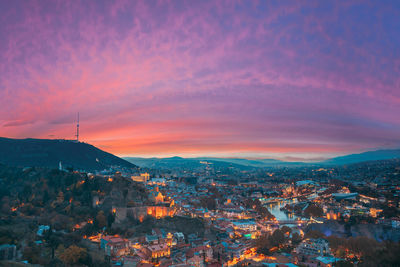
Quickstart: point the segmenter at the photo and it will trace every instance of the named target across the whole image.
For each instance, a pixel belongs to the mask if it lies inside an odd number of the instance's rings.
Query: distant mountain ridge
[[[220,160],[216,160],[201,158],[183,158],[179,157],[159,158],[147,158],[129,157],[125,157],[126,160],[132,163],[141,167],[149,168],[162,169],[173,169],[177,168],[188,169],[195,169],[200,167],[204,167],[208,163],[220,168],[224,168],[235,167],[241,169],[249,169],[249,166],[244,165]]]
[[[129,168],[137,168],[137,166],[127,161],[109,153],[99,149],[87,143],[77,142],[69,140],[51,139],[13,139],[0,137],[0,163],[12,166],[18,166],[25,167],[32,166],[41,167],[58,168],[60,160],[63,166],[70,167],[74,169],[90,171],[107,169],[111,166],[119,166]]]
[[[343,165],[363,162],[380,160],[395,159],[400,159],[400,149],[394,149],[392,150],[380,150],[372,151],[356,154],[352,154],[333,158],[319,162],[290,162],[273,159],[256,159],[234,158],[219,158],[209,157],[187,158],[176,157],[164,158],[149,158],[129,157],[125,157],[126,160],[135,164],[141,167],[155,168],[182,167],[191,165],[199,167],[202,161],[206,161],[215,164],[216,162],[228,164],[234,164],[235,166],[252,167],[284,167],[286,166],[291,167],[300,166],[323,165]]]
[[[290,166],[303,165],[306,163],[298,162],[286,162],[278,160],[272,159],[266,159],[254,160],[235,158],[221,158],[209,157],[187,158],[176,157],[162,158],[151,158],[129,157],[125,157],[123,158],[132,163],[141,167],[154,168],[162,168],[166,169],[177,168],[196,168],[200,167],[205,166],[206,163],[212,164],[215,166],[224,168],[231,167],[235,167],[241,169],[245,169],[261,167],[269,167]]]
[[[370,151],[362,153],[357,154],[353,154],[337,157],[327,160],[322,163],[326,164],[337,164],[335,165],[349,164],[370,161],[383,160],[400,158],[400,149],[385,149],[387,150],[382,150]]]
[[[77,142],[69,140],[51,139],[18,139],[4,138],[0,137],[0,163],[12,166],[35,166],[42,167],[57,168],[60,160],[65,167],[72,167],[75,169],[91,171],[107,169],[111,166],[119,166],[129,168],[145,167],[152,168],[193,168],[204,167],[207,162],[221,168],[235,167],[240,169],[244,169],[262,167],[290,167],[320,165],[341,165],[357,163],[369,161],[393,159],[400,159],[400,149],[368,151],[368,152],[337,157],[320,162],[309,163],[303,162],[288,162],[272,159],[221,158],[209,157],[187,158],[176,157],[164,158],[142,158],[128,157],[123,159],[99,149],[87,143]]]

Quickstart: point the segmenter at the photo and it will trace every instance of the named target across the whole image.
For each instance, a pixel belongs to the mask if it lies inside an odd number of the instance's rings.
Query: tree
[[[310,204],[304,211],[305,216],[310,217],[322,217],[323,215],[323,209],[320,207],[314,204]]]
[[[36,245],[32,244],[32,246],[28,246],[24,248],[23,254],[23,258],[29,261],[30,263],[35,264],[39,263],[40,255],[40,250]]]
[[[348,248],[356,254],[362,256],[368,255],[372,255],[375,251],[379,244],[376,240],[363,236],[359,236],[361,237],[356,237],[354,238],[352,237],[347,240],[347,244]]]
[[[275,218],[269,211],[266,207],[263,206],[259,200],[260,199],[256,199],[248,198],[244,203],[247,208],[253,208],[258,214],[260,216],[264,218],[271,219]]]
[[[44,232],[44,239],[46,240],[47,246],[51,248],[51,251],[52,259],[54,259],[55,250],[61,242],[60,238],[53,233],[53,230],[51,226],[50,225],[50,229]]]
[[[54,259],[55,251],[55,250],[60,243],[61,243],[61,241],[57,236],[54,235],[50,236],[50,237],[47,242],[49,247],[51,248],[52,258],[53,259]]]
[[[329,243],[329,245],[333,252],[337,252],[335,254],[340,258],[345,257],[340,253],[342,253],[346,250],[342,249],[344,248],[346,244],[346,240],[345,238],[341,238],[333,235],[326,237],[326,239]]]
[[[387,206],[384,207],[382,213],[380,215],[385,218],[390,218],[395,217],[399,215],[399,212],[397,208],[393,207],[391,207],[386,204]]]
[[[94,225],[90,223],[87,224],[81,229],[81,233],[84,235],[90,236],[96,233],[97,232]]]
[[[129,190],[126,188],[124,189],[123,190],[123,195],[125,201],[128,194]]]
[[[292,236],[292,244],[293,244],[295,245],[300,243],[302,239],[301,238],[300,234],[296,232],[297,233],[293,233]]]
[[[205,198],[201,198],[200,201],[201,206],[210,210],[215,210],[217,205],[216,202],[215,198],[211,197],[203,197]]]
[[[282,231],[278,229],[274,231],[272,235],[268,234],[265,234],[260,237],[255,243],[255,247],[256,247],[258,252],[264,254],[264,255],[268,255],[270,254],[270,250],[274,247],[278,247],[284,243],[285,241],[284,235]]]
[[[46,205],[49,200],[50,199],[48,190],[45,190],[43,194],[43,205]]]
[[[107,218],[107,224],[110,229],[112,225],[112,224],[115,220],[115,215],[111,212],[109,212]]]
[[[102,210],[100,210],[97,215],[96,218],[96,222],[95,222],[98,228],[102,228],[106,226],[107,224],[107,219]]]
[[[289,227],[285,225],[281,227],[281,231],[286,234],[287,233],[289,233],[289,235],[292,231],[293,230]]]
[[[278,247],[284,243],[285,241],[284,233],[279,229],[278,229],[274,231],[271,237],[272,244],[275,246],[279,246]]]
[[[305,234],[305,237],[308,238],[315,238],[315,239],[319,238],[323,238],[325,237],[324,234],[317,230],[311,230]]]
[[[257,249],[258,252],[264,254],[264,255],[268,255],[270,254],[270,250],[273,246],[271,242],[270,236],[269,234],[265,234],[260,237],[260,238],[256,240],[255,245]]]
[[[86,259],[87,255],[87,252],[85,248],[81,248],[75,245],[71,245],[71,246],[64,250],[59,256],[60,260],[63,261],[64,264],[68,265],[72,265],[77,263]]]
[[[273,219],[274,217],[269,211],[266,207],[262,206],[256,206],[256,210],[258,214],[262,217],[269,219]]]
[[[345,258],[346,256],[346,250],[342,248],[338,248],[336,251],[335,256],[339,258]]]

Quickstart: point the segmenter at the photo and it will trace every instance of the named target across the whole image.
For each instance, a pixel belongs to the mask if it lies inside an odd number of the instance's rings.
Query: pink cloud
[[[2,25],[0,32],[4,38],[0,45],[0,88],[0,135],[15,137],[46,137],[50,134],[60,138],[73,138],[75,113],[80,110],[82,117],[82,138],[118,154],[184,153],[210,153],[214,151],[268,153],[314,153],[316,157],[326,154],[357,151],[373,147],[396,146],[400,143],[399,90],[400,80],[396,72],[400,67],[397,46],[400,42],[389,35],[396,29],[387,26],[385,19],[394,18],[398,9],[389,10],[366,5],[355,15],[351,4],[333,2],[324,4],[317,2],[296,4],[253,2],[155,2],[154,6],[146,2],[119,1],[114,3],[84,2],[66,2],[48,3],[32,1],[6,5],[1,9]],[[376,15],[371,23],[364,19],[368,14]],[[329,5],[336,6],[331,13]]]

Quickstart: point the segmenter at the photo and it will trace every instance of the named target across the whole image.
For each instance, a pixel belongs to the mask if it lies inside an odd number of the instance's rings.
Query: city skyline
[[[400,68],[400,5],[395,2],[386,6],[378,3],[353,1],[344,3],[332,1],[316,2],[208,2],[200,1],[150,2],[132,1],[105,2],[0,1],[0,106],[0,136],[15,138],[74,138],[77,111],[81,116],[80,131],[81,140],[121,156],[208,156],[320,160],[335,156],[383,148],[400,148],[400,79],[398,75]]]

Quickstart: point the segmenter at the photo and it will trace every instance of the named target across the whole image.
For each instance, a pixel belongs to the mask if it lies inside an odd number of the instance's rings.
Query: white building
[[[319,255],[321,256],[330,255],[330,250],[328,241],[324,239],[320,238],[318,239],[307,239],[301,242],[297,248],[297,250],[296,248],[297,253],[307,255]]]

